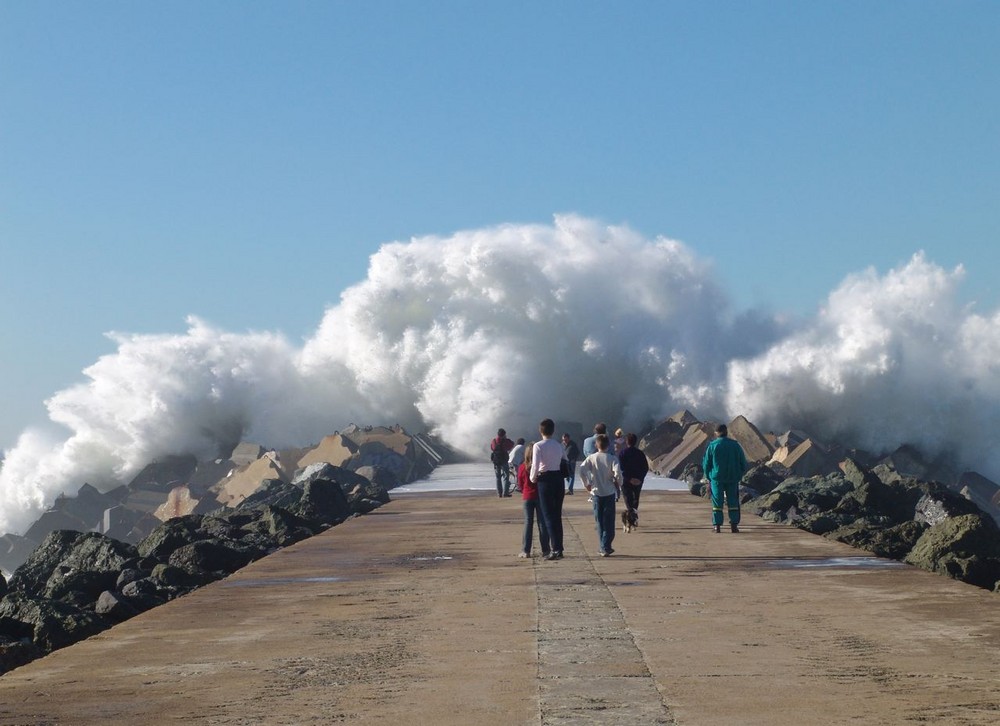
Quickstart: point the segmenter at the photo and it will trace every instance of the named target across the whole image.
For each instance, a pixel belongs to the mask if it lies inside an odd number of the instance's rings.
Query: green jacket
[[[705,477],[712,481],[722,484],[738,483],[747,469],[747,462],[740,444],[728,437],[719,437],[712,441],[708,446],[704,456],[702,466]]]

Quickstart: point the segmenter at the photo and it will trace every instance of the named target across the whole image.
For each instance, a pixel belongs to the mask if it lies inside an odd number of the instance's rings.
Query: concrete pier
[[[995,724],[1000,722],[1000,596],[747,515],[740,534],[711,532],[707,503],[680,491],[644,491],[638,532],[616,535],[614,556],[599,558],[592,514],[584,492],[566,498],[566,559],[550,562],[520,558],[521,502],[482,492],[398,493],[391,504],[261,560],[226,579],[0,677],[0,724],[318,724],[341,723],[434,724],[761,724]]]

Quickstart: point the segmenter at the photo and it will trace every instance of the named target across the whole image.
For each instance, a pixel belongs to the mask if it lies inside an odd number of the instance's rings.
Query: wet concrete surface
[[[459,495],[431,492],[400,494],[387,506],[257,562],[226,579],[0,677],[0,724],[321,724],[334,723],[465,724],[994,724],[1000,722],[1000,596],[788,528],[745,516],[742,534],[711,532],[707,502],[676,491],[644,491],[638,532],[616,535],[614,556],[601,559],[587,496],[566,498],[566,558],[557,562],[517,558],[522,524],[520,501],[482,491]]]

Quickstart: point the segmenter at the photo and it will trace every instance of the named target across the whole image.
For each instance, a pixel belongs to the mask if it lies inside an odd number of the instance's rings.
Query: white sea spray
[[[1000,313],[984,316],[956,302],[963,271],[940,269],[921,254],[881,276],[871,269],[849,277],[831,293],[819,315],[794,324],[753,311],[734,311],[709,262],[680,242],[565,214],[547,225],[505,225],[386,244],[372,257],[366,278],[348,289],[325,312],[315,334],[298,346],[277,332],[229,332],[191,316],[186,333],[175,335],[111,334],[118,349],[84,370],[84,382],[57,393],[47,403],[53,429],[26,431],[6,456],[0,475],[0,531],[23,531],[59,493],[73,494],[85,481],[105,489],[127,480],[144,464],[165,454],[190,453],[208,459],[242,438],[277,447],[308,444],[349,423],[398,423],[410,430],[431,430],[465,453],[480,456],[498,425],[517,435],[531,435],[544,416],[590,424],[599,419],[634,430],[684,407],[704,418],[743,414],[765,428],[800,427],[841,443],[885,451],[910,442],[930,453],[955,452],[961,464],[1000,479],[1000,458],[990,453],[1000,405]]]

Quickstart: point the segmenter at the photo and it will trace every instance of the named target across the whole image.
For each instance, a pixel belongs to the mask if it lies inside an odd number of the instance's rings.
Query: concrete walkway
[[[517,559],[522,520],[520,501],[485,492],[400,493],[384,508],[268,557],[230,577],[85,641],[0,677],[0,724],[310,724],[353,723],[490,725],[495,724],[997,724],[1000,718],[1000,596],[905,566],[871,558],[846,546],[748,516],[741,535],[711,533],[706,502],[679,491],[644,491],[639,532],[617,536],[613,557],[600,558],[586,494],[566,498],[566,559],[555,562]]]

